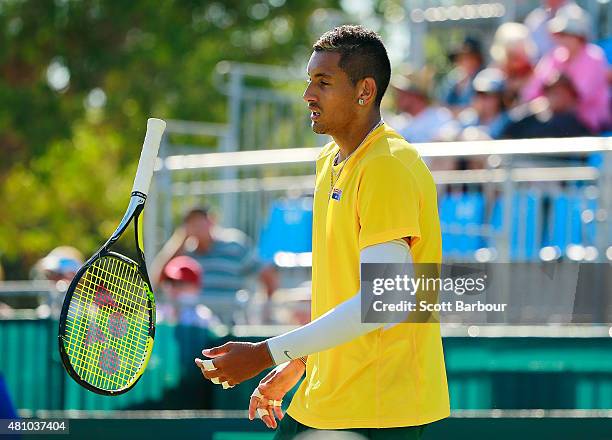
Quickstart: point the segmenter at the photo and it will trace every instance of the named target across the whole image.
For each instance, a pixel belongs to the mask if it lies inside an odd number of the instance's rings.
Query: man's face
[[[531,62],[523,46],[517,46],[515,47],[508,47],[506,50],[506,62],[504,66],[505,73],[509,76],[522,76],[530,74],[532,67]]]
[[[186,237],[192,237],[197,240],[197,250],[203,250],[205,249],[210,245],[211,237],[210,231],[212,224],[211,220],[207,217],[203,215],[194,215],[186,221],[184,225]]]
[[[338,65],[340,58],[340,53],[324,52],[313,52],[307,67],[308,77],[308,85],[303,95],[303,99],[308,103],[308,107],[311,112],[312,129],[315,133],[332,135],[344,131],[354,119],[358,108],[358,98],[357,87],[353,85],[348,76]]]
[[[555,41],[559,46],[564,47],[569,51],[570,55],[574,55],[580,51],[585,44],[585,40],[581,37],[576,35],[564,33],[554,33],[553,37]]]
[[[477,54],[469,52],[458,55],[455,62],[457,66],[464,72],[470,76],[476,73],[480,68],[482,63],[481,59]]]
[[[500,111],[500,100],[499,96],[495,93],[487,93],[479,92],[475,94],[472,103],[472,105],[480,117],[488,118],[497,115]]]

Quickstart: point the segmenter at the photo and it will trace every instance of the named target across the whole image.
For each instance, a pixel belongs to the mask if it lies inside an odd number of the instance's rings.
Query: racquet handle
[[[166,126],[166,122],[160,119],[153,118],[149,118],[147,122],[147,129],[140,158],[136,175],[134,181],[132,192],[137,191],[147,196],[150,184],[162,136]]]

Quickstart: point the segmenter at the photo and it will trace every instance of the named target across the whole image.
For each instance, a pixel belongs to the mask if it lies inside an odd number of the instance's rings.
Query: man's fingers
[[[271,428],[274,429],[277,427],[277,423],[276,419],[274,415],[274,411],[273,409],[269,407],[270,414]]]
[[[272,416],[264,416],[263,420],[269,428],[274,429],[276,428],[276,421],[274,417]]]
[[[269,413],[267,409],[266,408],[258,407],[256,411],[259,418],[265,423],[264,418],[265,416],[269,416]]]
[[[212,360],[206,359],[208,360],[204,360],[197,358],[195,358],[195,362],[198,367],[204,372],[213,372],[217,370],[217,369]],[[216,374],[209,374],[211,377]]]
[[[276,416],[281,421],[284,416],[281,406],[274,406],[274,412]]]
[[[263,423],[268,427],[272,429],[276,428],[276,422],[274,417],[270,411],[268,406],[268,408],[259,408],[258,407],[257,412]]]
[[[249,420],[253,420],[254,419],[257,407],[260,400],[256,397],[255,396],[251,396],[249,404],[248,414]]]
[[[266,400],[262,398],[257,388],[251,397],[249,407],[249,419],[253,420],[256,411],[258,416],[266,426],[273,429],[277,425],[274,417],[272,408],[268,405],[262,405]]]
[[[228,342],[220,346],[202,350],[202,354],[207,357],[211,358],[219,356],[224,354],[228,352],[231,348],[233,344],[232,342]]]
[[[204,369],[208,371],[212,371],[216,370],[216,367],[213,361],[209,359],[204,359],[206,360],[201,360],[201,364],[204,368]]]
[[[218,379],[220,384],[220,375],[219,377],[218,374],[219,373],[206,371],[202,369],[201,371],[203,376],[207,379],[212,381],[214,379]]]
[[[258,386],[254,391],[250,398],[248,415],[250,420],[254,419],[256,412],[258,416],[267,427],[274,429],[277,427],[277,422],[275,416],[280,420],[284,417],[280,406],[281,404],[281,400],[275,400],[266,398],[261,392]]]
[[[213,384],[220,385],[225,389],[232,388],[236,385],[235,384],[227,378],[223,376],[210,376],[215,373],[203,371],[202,369],[202,373],[204,377],[212,382]]]
[[[216,384],[220,384],[225,389],[232,388],[237,384],[228,378],[224,376],[220,375],[216,368],[212,370],[207,370],[205,364],[206,361],[201,360],[196,358],[196,364],[200,369],[205,379],[211,380],[212,383]]]
[[[211,360],[201,360],[196,358],[196,364],[199,366],[204,377],[210,380],[215,384],[221,384],[224,389],[233,388],[237,384],[222,376],[221,376],[214,365]]]
[[[201,368],[200,369],[202,374],[206,379],[211,380],[216,377],[218,377],[218,373],[216,372],[206,371],[205,369]]]

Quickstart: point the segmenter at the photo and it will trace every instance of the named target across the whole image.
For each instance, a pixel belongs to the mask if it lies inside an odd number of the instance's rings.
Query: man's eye
[[[325,86],[329,85],[329,83],[324,81],[321,81],[320,84]]]

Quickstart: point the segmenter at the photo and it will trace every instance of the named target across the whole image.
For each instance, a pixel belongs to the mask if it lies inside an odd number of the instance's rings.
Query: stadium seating
[[[563,252],[571,244],[578,244],[582,242],[581,238],[580,199],[574,194],[569,195],[561,193],[556,195],[552,199],[552,230],[550,236],[545,245],[554,246],[558,247]]]
[[[531,261],[537,259],[539,250],[541,246],[541,242],[539,238],[541,225],[542,211],[542,196],[537,190],[524,190],[520,189],[514,195],[512,199],[510,223],[511,232],[510,253],[511,260],[516,261]],[[504,200],[498,197],[493,205],[491,216],[489,222],[494,233],[488,242],[488,246],[493,248],[497,247],[498,240],[497,235],[501,233],[504,217]]]
[[[474,252],[485,245],[480,230],[484,223],[484,198],[481,193],[473,192],[471,193],[454,193],[442,196],[439,202],[439,212],[442,230],[443,252],[445,257],[453,259],[465,257],[472,258]]]
[[[588,210],[594,213],[597,207],[596,199],[585,197],[584,186],[570,185],[552,192],[544,192],[537,188],[518,188],[512,197],[510,223],[510,260],[515,261],[538,261],[541,248],[547,246],[557,247],[561,256],[566,255],[567,247],[572,244],[593,245],[596,233],[594,220],[583,221],[583,213]],[[441,195],[438,205],[443,239],[443,253],[446,259],[455,260],[465,259],[473,261],[475,252],[484,247],[498,248],[504,219],[504,200],[498,197],[489,209],[482,193],[473,191],[469,192],[455,192]],[[311,251],[312,217],[311,199],[307,198],[277,200],[271,207],[267,224],[261,231],[259,243],[260,256],[265,261],[273,261],[276,252],[287,252],[298,253]],[[589,165],[596,166],[600,163],[597,156],[593,156]]]
[[[259,250],[260,258],[265,261],[274,261],[274,255],[278,252],[287,252],[298,253],[311,252],[312,240],[312,198],[292,198],[290,199],[281,199],[274,202],[271,206],[267,224],[262,230],[259,241]]]

